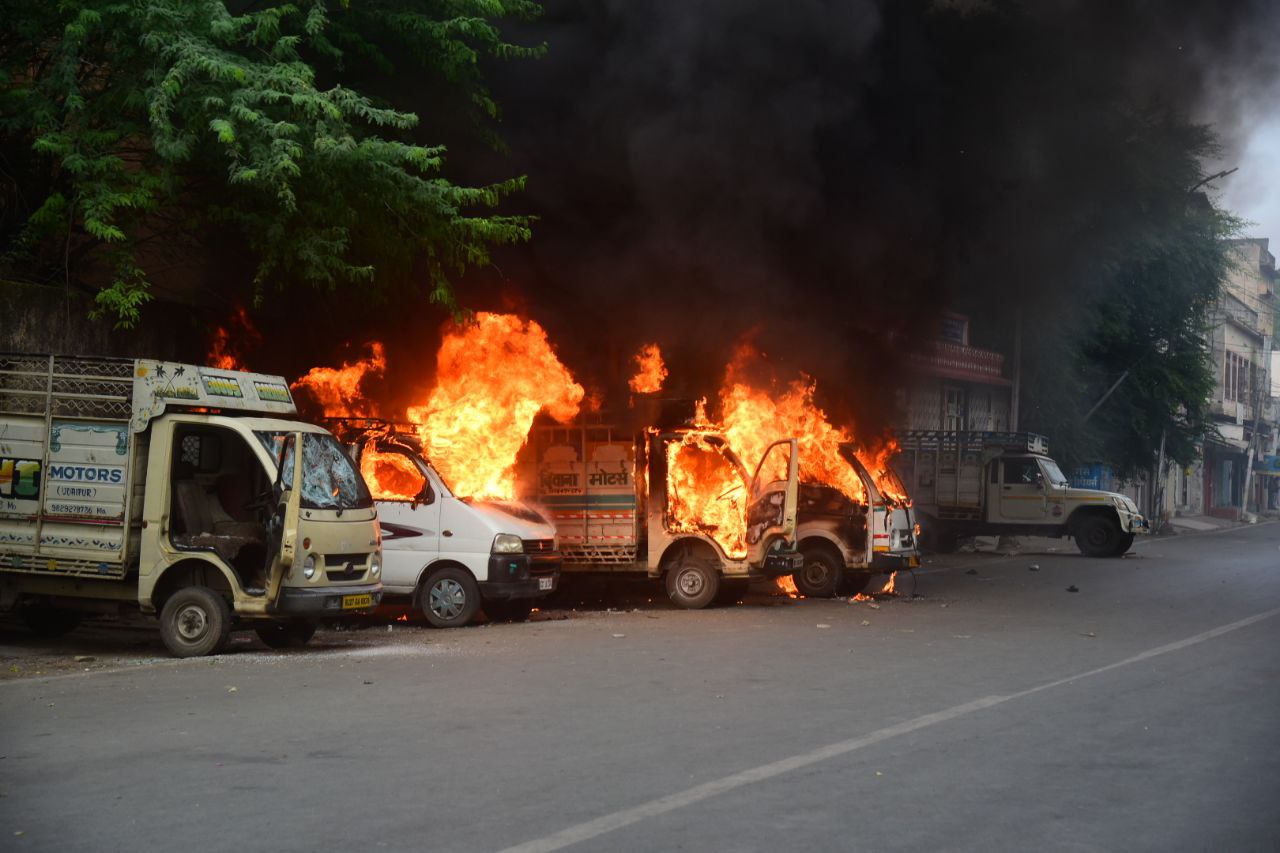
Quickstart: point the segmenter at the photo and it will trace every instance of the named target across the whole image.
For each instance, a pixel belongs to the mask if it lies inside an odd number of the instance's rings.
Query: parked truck
[[[86,613],[115,613],[130,607],[159,616],[160,635],[172,654],[184,657],[215,653],[224,648],[234,627],[252,627],[268,645],[281,646],[309,641],[317,619],[370,609],[381,599],[379,534],[372,497],[334,437],[322,427],[297,421],[288,383],[282,377],[159,361],[0,353],[0,610],[20,609],[23,620],[38,633],[57,634],[72,629]]]
[[[799,490],[797,538],[805,566],[792,577],[797,589],[807,597],[830,597],[837,594],[853,595],[865,589],[874,575],[917,567],[919,563],[914,509],[901,483],[894,482],[892,490],[882,489],[858,458],[853,444],[842,444],[839,449],[842,460],[854,470],[863,487],[865,502],[855,501],[832,486],[801,483]],[[891,470],[885,473],[893,482],[897,479]]]
[[[803,558],[795,549],[798,467],[797,443],[792,439],[776,442],[767,449],[752,475],[721,434],[710,428],[693,426],[635,427],[583,422],[569,426],[550,424],[535,425],[530,439],[531,465],[523,473],[524,498],[546,510],[557,530],[566,572],[632,573],[663,580],[671,601],[682,608],[697,609],[744,593],[751,578],[788,576],[803,566]],[[669,450],[691,442],[733,470],[735,483],[716,498],[739,503],[746,533],[743,551],[730,553],[714,525],[682,523],[676,516],[668,479]]]
[[[1048,452],[1047,438],[1032,433],[915,431],[904,433],[894,465],[912,495],[928,547],[942,552],[954,549],[958,538],[979,535],[1026,535],[1073,538],[1082,554],[1092,557],[1120,556],[1128,551],[1137,535],[1149,533],[1149,525],[1132,500],[1118,493],[1072,487]]]
[[[557,589],[561,562],[553,526],[537,512],[520,502],[480,500],[456,497],[437,469],[431,463],[413,426],[366,419],[336,419],[330,422],[360,470],[374,495],[382,532],[384,566],[382,579],[386,597],[407,600],[435,627],[458,627],[468,624],[481,609],[492,620],[518,621],[527,619],[536,601]]]

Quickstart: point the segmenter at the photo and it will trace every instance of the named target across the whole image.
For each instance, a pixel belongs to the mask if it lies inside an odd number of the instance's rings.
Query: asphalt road
[[[1280,840],[1280,524],[1217,533],[1146,541],[1123,560],[1087,560],[1068,550],[1014,556],[963,555],[929,564],[917,577],[916,594],[867,602],[754,599],[736,607],[682,613],[657,602],[624,612],[580,610],[563,619],[441,632],[402,626],[322,633],[308,650],[277,654],[247,640],[217,659],[167,661],[150,633],[88,632],[51,649],[36,646],[19,631],[0,632],[0,661],[12,661],[0,695],[0,850],[552,850],[567,846],[580,850],[1277,850]]]

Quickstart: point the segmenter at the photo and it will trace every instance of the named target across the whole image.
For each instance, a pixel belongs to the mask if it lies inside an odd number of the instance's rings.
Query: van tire
[[[805,560],[803,567],[792,575],[797,591],[808,598],[830,598],[835,596],[843,583],[844,568],[842,559],[838,559],[830,548],[819,546],[808,546],[800,550]]]
[[[666,587],[670,600],[678,607],[685,609],[703,609],[713,603],[717,596],[721,579],[718,565],[709,560],[693,557],[686,557],[668,570],[666,574]]]
[[[461,627],[469,624],[480,609],[481,601],[478,585],[467,570],[451,566],[446,566],[432,571],[423,582],[419,598],[419,604],[428,623],[437,628]]]
[[[501,621],[518,623],[527,621],[530,617],[534,602],[527,599],[500,600],[488,601],[484,603],[483,608],[486,615],[491,621]]]
[[[1082,554],[1088,557],[1104,557],[1119,556],[1117,549],[1121,543],[1122,535],[1118,523],[1114,518],[1099,514],[1086,516],[1080,522],[1073,533],[1077,546]]]
[[[160,615],[160,631],[163,642],[174,656],[184,658],[216,654],[225,648],[230,638],[231,612],[226,600],[206,587],[189,586],[177,590],[166,600]]]
[[[82,620],[82,614],[73,610],[56,608],[46,603],[24,605],[20,611],[20,617],[25,625],[36,635],[43,638],[54,638],[64,636],[76,628]]]
[[[306,645],[312,638],[316,631],[316,624],[302,620],[294,620],[286,622],[272,622],[259,624],[254,627],[254,631],[262,642],[270,648],[279,649]]]

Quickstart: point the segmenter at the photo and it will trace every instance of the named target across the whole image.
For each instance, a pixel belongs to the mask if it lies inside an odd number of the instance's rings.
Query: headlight
[[[380,552],[376,551],[371,555],[370,568],[370,575],[375,578],[379,575],[381,567],[381,557]]]
[[[308,554],[305,559],[303,565],[303,574],[305,579],[310,580],[315,576],[316,568],[316,560],[314,555]]]
[[[492,553],[515,554],[523,552],[523,545],[522,541],[519,537],[512,534],[504,534],[500,533],[495,536],[492,547]]]

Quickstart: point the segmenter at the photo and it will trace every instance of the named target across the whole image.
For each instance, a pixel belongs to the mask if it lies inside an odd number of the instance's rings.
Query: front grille
[[[324,558],[326,570],[326,579],[330,581],[350,581],[362,578],[366,570],[369,554],[327,554]]]
[[[524,552],[530,554],[547,553],[555,550],[555,546],[554,539],[524,539],[522,542]]]

